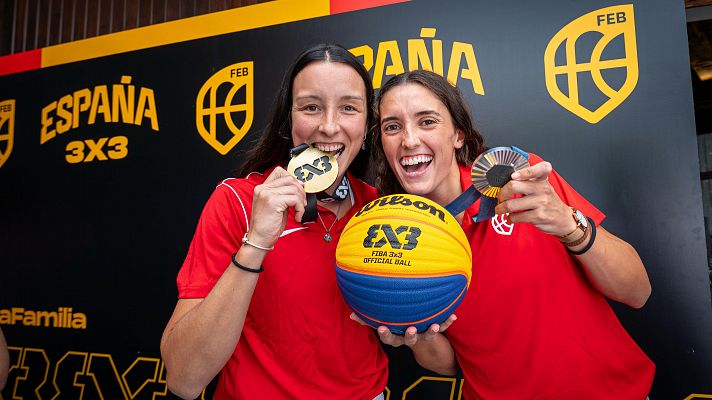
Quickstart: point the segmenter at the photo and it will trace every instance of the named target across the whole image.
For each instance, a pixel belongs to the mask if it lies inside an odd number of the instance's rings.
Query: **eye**
[[[437,123],[438,122],[434,119],[429,118],[427,119],[423,119],[425,120],[421,121],[421,125],[427,126],[432,125]]]
[[[350,104],[346,104],[342,106],[342,110],[347,113],[351,114],[360,112],[360,108],[356,105]]]
[[[310,112],[314,112],[318,111],[319,108],[315,105],[313,103],[302,108],[304,110]]]
[[[391,134],[396,133],[400,130],[400,125],[396,123],[387,123],[382,127],[382,131],[387,134]]]

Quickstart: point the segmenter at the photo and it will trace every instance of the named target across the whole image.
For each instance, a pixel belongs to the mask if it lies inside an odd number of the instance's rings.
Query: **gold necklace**
[[[320,221],[326,232],[323,238],[326,243],[327,243],[331,242],[333,238],[330,232],[333,227],[338,220],[338,216],[340,209],[341,205],[343,201],[344,200],[340,201],[335,214],[335,218],[331,225],[327,229],[325,224],[326,223],[324,223],[320,213],[318,213],[318,217]]]

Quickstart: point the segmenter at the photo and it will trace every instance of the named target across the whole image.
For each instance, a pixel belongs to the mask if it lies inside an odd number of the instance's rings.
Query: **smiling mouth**
[[[342,144],[338,144],[334,143],[330,144],[322,143],[313,144],[314,147],[323,152],[328,153],[337,158],[345,150],[345,146]]]
[[[433,159],[433,157],[429,155],[417,155],[419,156],[405,157],[401,158],[400,163],[405,172],[418,172],[423,170],[429,166]]]

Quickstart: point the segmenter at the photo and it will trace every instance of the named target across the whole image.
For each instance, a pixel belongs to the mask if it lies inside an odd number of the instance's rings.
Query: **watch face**
[[[575,210],[575,214],[574,214],[576,218],[578,223],[584,227],[588,227],[588,221],[584,214],[580,211],[579,210]]]

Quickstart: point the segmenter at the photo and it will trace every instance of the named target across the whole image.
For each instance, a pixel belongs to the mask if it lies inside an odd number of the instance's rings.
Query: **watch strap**
[[[593,245],[596,239],[597,229],[594,221],[590,217],[586,217],[589,223],[590,239],[586,245],[581,249],[575,251],[568,247],[566,247],[566,251],[572,255],[577,255],[575,256],[581,255],[587,252]]]
[[[591,227],[589,226],[584,226],[584,230],[583,234],[580,238],[573,241],[567,242],[561,242],[567,247],[574,247],[579,245],[585,241],[588,237],[589,236],[591,231]],[[578,231],[578,226],[577,229]]]
[[[559,236],[557,235],[558,239],[564,243],[571,242],[568,239],[578,231],[583,231],[585,234],[586,226],[581,223],[577,217],[577,209],[570,207],[570,208],[572,212],[572,217],[576,225],[575,229],[569,233],[565,235]]]

